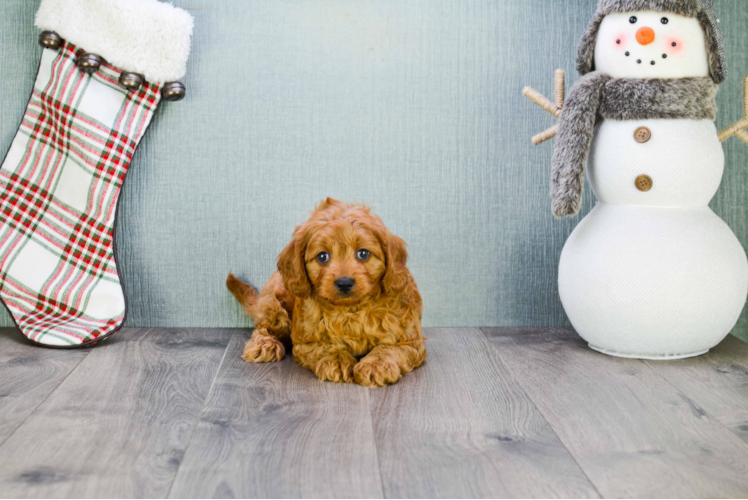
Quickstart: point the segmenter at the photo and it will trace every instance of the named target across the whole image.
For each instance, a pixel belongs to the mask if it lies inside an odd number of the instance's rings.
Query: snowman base
[[[692,353],[684,354],[647,355],[624,353],[614,351],[598,347],[588,343],[589,348],[600,353],[614,357],[633,359],[652,360],[659,361],[678,360],[696,357],[709,353],[710,349],[708,349]]]
[[[594,350],[613,356],[646,359],[680,359],[704,354],[723,340],[735,326],[748,296],[748,261],[740,243],[726,224],[707,207],[659,207],[598,204],[571,234],[563,250],[559,265],[559,294],[568,317],[576,331]]]

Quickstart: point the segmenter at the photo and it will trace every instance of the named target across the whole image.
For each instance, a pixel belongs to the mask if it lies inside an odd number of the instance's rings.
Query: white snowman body
[[[721,183],[725,157],[712,120],[658,119],[654,120],[604,120],[596,126],[586,174],[599,203],[573,231],[562,252],[559,268],[559,293],[567,315],[578,333],[596,350],[618,356],[655,359],[680,358],[703,354],[723,340],[736,324],[748,296],[748,260],[742,246],[727,225],[707,207]],[[596,68],[616,78],[680,78],[708,76],[704,34],[696,19],[648,11],[606,16],[601,25],[594,57]],[[637,42],[639,30],[656,24],[654,41]],[[648,140],[636,140],[635,133],[645,129]],[[648,180],[644,189],[636,184],[643,176]]]

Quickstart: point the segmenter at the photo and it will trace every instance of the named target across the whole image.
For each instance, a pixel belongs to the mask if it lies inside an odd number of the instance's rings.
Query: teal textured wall
[[[327,196],[370,203],[394,232],[410,242],[410,266],[425,299],[424,322],[429,326],[547,326],[568,324],[557,296],[556,269],[563,243],[580,218],[558,222],[551,216],[548,197],[551,144],[533,148],[528,138],[553,123],[552,118],[520,96],[527,83],[550,96],[554,69],[566,69],[570,85],[576,78],[573,61],[578,40],[594,10],[596,0],[253,0],[181,0],[173,2],[194,14],[196,26],[185,101],[164,104],[135,156],[120,204],[117,239],[128,300],[130,326],[242,326],[250,324],[225,290],[223,280],[231,269],[260,286],[274,270],[276,256],[316,202]],[[38,2],[26,0],[0,1],[0,150],[8,147],[24,110],[40,54],[32,19]],[[748,16],[744,0],[718,0],[732,74],[721,90],[719,127],[733,122],[742,116],[742,78],[748,71]],[[748,147],[734,138],[726,144],[727,163],[724,181],[712,207],[748,246],[748,204],[744,200],[748,178]],[[736,333],[748,340],[748,316],[744,314]],[[591,208],[594,196],[587,191],[584,212]]]

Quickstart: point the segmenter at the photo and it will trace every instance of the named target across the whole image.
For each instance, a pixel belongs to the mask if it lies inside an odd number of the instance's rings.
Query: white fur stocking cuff
[[[194,20],[186,11],[155,0],[42,0],[34,22],[38,29],[56,32],[64,39],[88,52],[99,55],[111,64],[125,71],[142,74],[148,82],[157,83],[179,80],[185,75]]]

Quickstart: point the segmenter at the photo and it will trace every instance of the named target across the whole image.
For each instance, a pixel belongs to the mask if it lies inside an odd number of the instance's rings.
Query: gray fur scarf
[[[715,120],[717,113],[716,98],[718,87],[711,78],[661,79],[648,80],[630,79],[616,79],[597,71],[583,76],[572,88],[561,113],[552,162],[551,192],[553,214],[559,218],[578,214],[580,210],[584,184],[584,174],[596,123],[600,119],[625,120],[660,119],[706,119]]]

